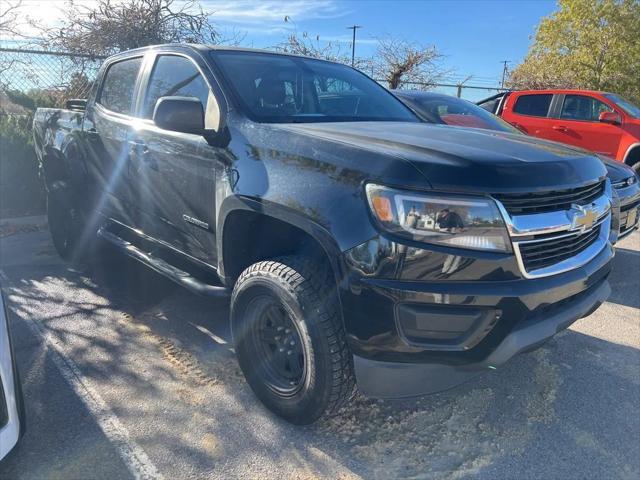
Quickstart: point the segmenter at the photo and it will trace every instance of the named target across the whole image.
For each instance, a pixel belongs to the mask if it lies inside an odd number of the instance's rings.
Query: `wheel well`
[[[51,188],[54,183],[58,181],[69,181],[69,176],[66,167],[60,157],[56,155],[46,154],[42,160],[42,171],[46,187]]]
[[[640,145],[633,147],[628,153],[626,157],[625,162],[627,165],[632,166],[638,162],[640,161]]]
[[[251,211],[241,210],[230,213],[226,219],[223,234],[223,257],[225,277],[228,283],[233,285],[244,269],[259,261],[280,256],[293,254],[310,256],[328,268],[332,268],[327,254],[318,241],[305,231],[290,224],[269,216]]]

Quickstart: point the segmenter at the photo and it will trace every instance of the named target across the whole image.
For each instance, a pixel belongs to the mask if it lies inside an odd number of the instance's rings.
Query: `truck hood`
[[[611,179],[612,183],[615,183],[626,179],[633,176],[635,174],[634,170],[630,167],[623,163],[606,158],[603,158],[603,161],[606,167],[608,173],[608,177]]]
[[[572,148],[522,135],[487,130],[436,125],[421,123],[387,122],[348,122],[342,123],[314,123],[278,125],[277,127],[294,134],[308,135],[370,151],[375,155],[383,154],[410,162],[427,180],[436,189],[491,192],[528,191],[559,189],[592,182],[606,176],[606,170],[602,162],[595,156]]]

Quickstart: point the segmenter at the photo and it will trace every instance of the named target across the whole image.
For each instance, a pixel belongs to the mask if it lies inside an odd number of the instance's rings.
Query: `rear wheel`
[[[255,263],[242,273],[235,286],[232,297],[231,314],[235,346],[240,366],[250,386],[261,401],[273,412],[295,424],[310,424],[325,414],[334,411],[353,395],[355,388],[352,360],[346,344],[344,331],[338,309],[336,288],[331,274],[322,265],[298,256]]]
[[[58,184],[54,184],[49,191],[47,195],[47,217],[50,232],[54,246],[59,255],[66,260],[73,259],[75,246],[77,242],[78,218],[78,213],[70,200],[70,196],[66,188],[62,185]]]
[[[97,236],[97,227],[87,225],[81,213],[76,206],[69,188],[62,182],[56,182],[50,188],[47,195],[47,216],[49,229],[55,249],[62,258],[68,261],[82,263],[93,259],[101,248]]]

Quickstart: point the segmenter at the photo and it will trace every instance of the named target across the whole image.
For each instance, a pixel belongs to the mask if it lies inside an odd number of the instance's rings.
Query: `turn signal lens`
[[[376,196],[371,199],[374,212],[380,221],[385,222],[391,222],[393,219],[393,214],[390,199],[386,197]]]

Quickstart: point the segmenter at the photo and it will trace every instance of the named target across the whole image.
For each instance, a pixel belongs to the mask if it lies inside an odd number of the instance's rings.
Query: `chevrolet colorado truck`
[[[237,360],[252,390],[269,409],[293,423],[308,424],[334,411],[358,390],[373,398],[396,398],[420,395],[453,387],[480,373],[498,367],[518,353],[535,348],[578,319],[592,313],[610,294],[608,279],[613,253],[610,235],[612,186],[603,163],[595,156],[521,135],[427,124],[379,84],[349,66],[308,58],[262,51],[193,45],[161,45],[120,53],[105,60],[88,100],[69,101],[66,109],[38,109],[34,121],[35,146],[48,196],[48,216],[54,245],[63,257],[73,260],[96,256],[99,239],[198,294],[230,298],[230,321]]]

